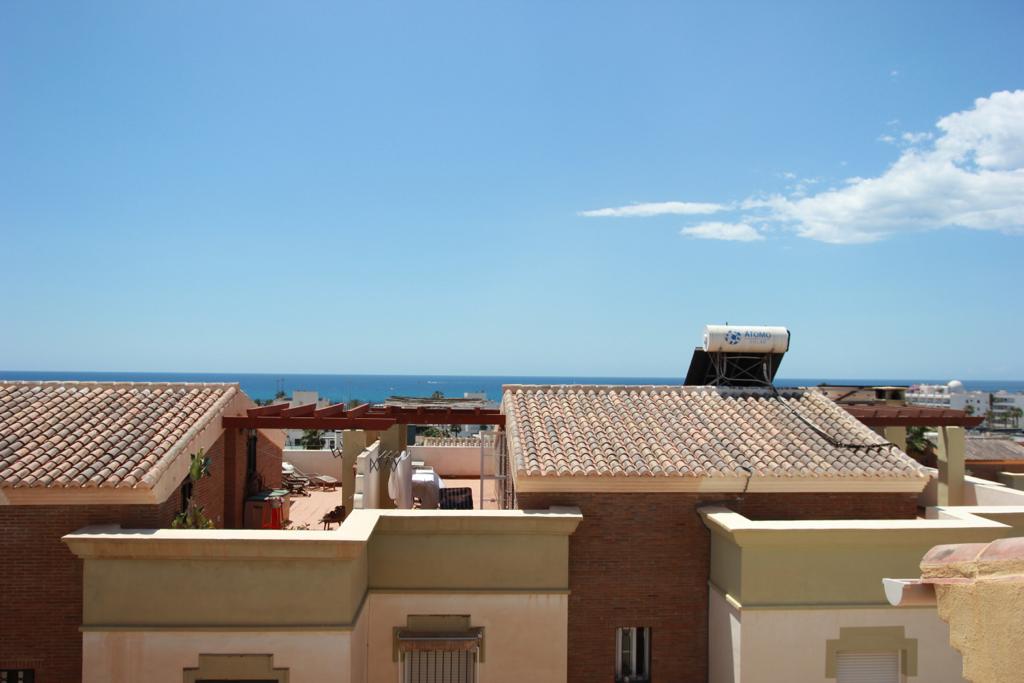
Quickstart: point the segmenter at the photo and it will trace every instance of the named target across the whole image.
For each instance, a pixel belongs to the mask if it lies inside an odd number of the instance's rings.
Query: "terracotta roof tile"
[[[202,425],[216,415],[238,390],[237,385],[228,384],[50,382],[0,381],[0,487],[149,487],[158,477],[192,428]]]
[[[855,478],[918,479],[927,476],[918,464],[817,390],[732,389],[711,387],[667,386],[510,385],[504,387],[503,410],[506,414],[510,453],[519,472],[529,476],[713,477],[747,476],[743,467],[749,467],[759,476],[810,478],[835,477]]]

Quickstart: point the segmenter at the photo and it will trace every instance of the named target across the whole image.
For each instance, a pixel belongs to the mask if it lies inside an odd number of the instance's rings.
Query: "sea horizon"
[[[238,383],[243,391],[253,399],[270,399],[280,391],[290,396],[294,391],[317,391],[320,396],[333,401],[363,400],[372,402],[381,401],[391,396],[429,396],[438,390],[447,397],[459,397],[468,392],[486,393],[488,399],[500,400],[502,384],[609,384],[616,385],[649,384],[682,385],[683,375],[667,377],[623,376],[593,376],[399,374],[261,373],[145,372],[123,371],[24,371],[0,370],[0,380],[33,381],[96,381]],[[777,387],[813,386],[819,384],[886,385],[943,384],[953,379],[959,379],[967,390],[992,391],[1024,391],[1024,381],[951,378],[896,378],[780,377],[774,382]]]

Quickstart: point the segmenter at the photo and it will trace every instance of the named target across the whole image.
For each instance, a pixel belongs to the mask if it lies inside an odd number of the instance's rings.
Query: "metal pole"
[[[480,508],[482,511],[484,504],[484,441],[482,433],[478,433],[478,437],[480,442],[480,477],[479,490]]]

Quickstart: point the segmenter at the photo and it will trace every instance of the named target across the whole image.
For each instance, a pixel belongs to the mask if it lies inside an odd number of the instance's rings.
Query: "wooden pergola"
[[[878,405],[853,404],[841,405],[845,410],[867,426],[872,427],[908,427],[913,426],[936,427],[958,427],[973,428],[979,426],[985,419],[981,416],[968,415],[965,411],[941,408],[921,406]]]
[[[410,407],[363,404],[350,408],[340,403],[318,408],[315,403],[291,407],[285,403],[249,409],[246,416],[226,416],[222,418],[224,428],[245,429],[345,430],[384,431],[395,425],[461,425],[472,424],[505,426],[505,417],[498,409],[480,408],[428,407]]]

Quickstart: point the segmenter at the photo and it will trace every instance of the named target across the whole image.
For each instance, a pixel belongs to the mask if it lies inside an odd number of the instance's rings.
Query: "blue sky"
[[[783,3],[307,3],[4,3],[0,7],[0,363],[3,369],[672,376],[683,372],[705,322],[783,324],[794,333],[782,374],[792,377],[906,377],[1022,379],[1024,205],[1024,51],[1019,45],[1024,6],[1017,2]]]

